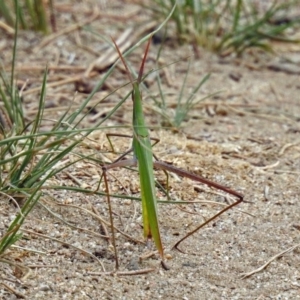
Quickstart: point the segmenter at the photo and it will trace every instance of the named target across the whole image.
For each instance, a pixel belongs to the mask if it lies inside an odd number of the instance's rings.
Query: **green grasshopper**
[[[187,177],[191,179],[205,184],[211,187],[222,190],[238,198],[236,202],[227,206],[218,213],[190,232],[184,237],[176,243],[174,247],[180,251],[178,247],[181,242],[211,221],[219,216],[229,209],[243,201],[243,195],[226,187],[201,177],[158,160],[154,155],[152,151],[151,139],[146,125],[142,107],[142,95],[140,89],[140,84],[143,78],[144,67],[151,41],[151,37],[147,45],[139,71],[138,78],[134,81],[123,56],[114,40],[113,41],[120,58],[124,65],[132,86],[133,114],[133,136],[132,149],[128,151],[111,164],[102,167],[109,208],[110,219],[112,230],[112,237],[116,261],[116,270],[119,265],[115,241],[114,229],[112,211],[110,204],[110,199],[108,183],[106,174],[107,170],[119,167],[123,167],[138,166],[139,173],[142,204],[142,209],[144,236],[148,241],[152,237],[163,262],[164,254],[159,227],[157,209],[157,201],[156,197],[154,173],[153,169],[156,168],[176,173],[181,176]],[[122,159],[133,150],[133,159]],[[123,136],[125,135],[111,134],[110,136]],[[155,139],[155,144],[159,141]]]

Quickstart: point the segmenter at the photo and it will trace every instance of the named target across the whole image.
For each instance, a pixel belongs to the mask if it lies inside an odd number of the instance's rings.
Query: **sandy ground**
[[[180,246],[182,253],[172,248],[177,241],[223,207],[213,202],[227,204],[237,200],[233,197],[185,178],[170,176],[170,193],[173,199],[199,202],[191,204],[159,204],[159,215],[168,271],[163,268],[153,246],[143,244],[140,202],[112,198],[116,226],[132,238],[117,233],[117,246],[120,263],[119,273],[114,273],[115,261],[111,246],[104,237],[100,219],[108,220],[108,211],[105,197],[60,191],[48,191],[23,225],[24,237],[16,245],[25,249],[11,248],[3,258],[27,267],[25,269],[1,262],[0,295],[2,299],[182,299],[300,299],[300,204],[299,200],[300,168],[300,103],[299,99],[300,49],[298,45],[274,44],[277,53],[272,55],[253,50],[238,59],[233,57],[221,58],[200,48],[197,59],[190,44],[180,47],[171,38],[163,48],[160,58],[161,64],[179,61],[161,71],[163,88],[168,106],[166,112],[172,120],[175,103],[188,68],[188,56],[192,56],[185,94],[189,93],[206,74],[211,73],[211,77],[196,95],[196,100],[219,91],[215,96],[200,102],[192,109],[178,132],[162,128],[167,121],[158,113],[149,96],[158,97],[158,88],[155,80],[148,83],[148,90],[144,92],[147,123],[153,129],[151,134],[161,140],[154,152],[161,159],[232,188],[245,195],[244,201],[184,241]],[[55,118],[73,101],[75,89],[80,91],[75,98],[76,105],[86,97],[82,89],[90,90],[104,72],[97,72],[84,79],[84,74],[95,60],[106,50],[105,43],[100,38],[81,28],[48,40],[31,32],[20,32],[17,63],[18,80],[22,83],[29,79],[23,98],[28,119],[32,118],[38,102],[38,91],[42,78],[42,72],[47,61],[51,67],[48,80],[46,117]],[[129,2],[125,5],[106,5],[88,26],[101,35],[118,37],[124,30],[124,24],[128,27],[147,21],[147,13]],[[102,168],[82,161],[48,183],[75,185],[93,189],[99,180]],[[69,0],[57,5],[59,32],[73,23],[93,19],[92,0],[71,5]],[[110,192],[139,197],[139,184],[137,174],[124,168],[110,171]],[[105,129],[94,133],[77,151],[105,152],[105,158],[112,160],[118,156],[107,152],[109,148],[104,133],[113,132],[131,133],[125,129]],[[85,120],[84,126],[91,126],[96,119],[102,118],[120,99],[120,94],[114,94],[98,106]],[[131,101],[128,100],[105,125],[129,125],[131,121]],[[0,228],[2,235],[17,211],[16,207],[4,199],[0,202],[1,210]],[[109,91],[127,81],[125,74],[116,69],[104,89],[98,92],[92,100],[98,100]],[[1,57],[8,69],[11,59],[12,37],[8,35],[1,42]],[[153,45],[146,66],[148,70],[155,67],[154,63],[160,44]],[[124,152],[130,146],[130,141],[118,138],[113,140],[117,151]],[[136,68],[143,51],[140,46],[129,59]],[[270,264],[258,272],[246,277],[244,275],[262,266],[273,258]],[[156,172],[157,179],[165,183],[164,173]],[[158,199],[165,199],[164,195],[158,190]],[[50,126],[46,119],[44,126]]]

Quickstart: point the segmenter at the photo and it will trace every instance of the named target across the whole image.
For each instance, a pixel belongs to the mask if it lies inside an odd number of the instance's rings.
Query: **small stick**
[[[105,271],[105,268],[103,264],[95,255],[90,252],[66,242],[59,239],[54,238],[47,235],[41,234],[34,231],[25,229],[20,229],[24,232],[38,236],[48,239],[49,239],[62,244],[62,245],[66,245],[72,247],[77,250],[83,253],[84,253],[89,256],[93,257],[101,266],[104,271]]]
[[[146,274],[155,271],[155,269],[151,268],[145,268],[147,269],[142,269],[138,270],[130,271],[107,272],[88,272],[84,274],[87,275],[94,275],[99,276],[108,275],[125,276],[133,276],[137,275]]]
[[[5,288],[10,292],[11,292],[17,296],[19,298],[25,299],[27,297],[24,294],[18,291],[5,283],[0,281],[0,285],[1,283],[4,287]]]
[[[260,267],[250,272],[242,274],[242,277],[240,278],[244,279],[251,276],[252,275],[261,271],[264,269],[273,261],[287,253],[292,251],[298,247],[300,246],[300,243],[299,243],[279,253],[274,256],[264,264]]]
[[[99,12],[96,8],[96,11],[93,16],[83,21],[72,25],[66,28],[65,28],[58,32],[56,32],[50,35],[41,42],[37,47],[33,49],[33,52],[36,53],[41,49],[47,45],[60,36],[71,32],[76,30],[90,23],[91,23],[99,17]]]

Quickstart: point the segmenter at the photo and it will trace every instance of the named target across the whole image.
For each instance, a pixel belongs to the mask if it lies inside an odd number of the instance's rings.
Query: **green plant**
[[[102,162],[95,158],[96,152],[91,155],[87,155],[77,150],[82,142],[93,132],[97,130],[103,130],[102,124],[109,119],[131,94],[129,93],[102,119],[91,128],[78,129],[81,123],[85,117],[102,99],[91,108],[89,104],[94,94],[98,91],[115,68],[116,63],[112,65],[90,94],[76,110],[71,112],[71,108],[63,113],[58,120],[54,120],[51,130],[45,132],[40,130],[44,120],[44,110],[46,93],[47,69],[45,71],[36,117],[26,125],[18,90],[14,83],[15,77],[14,67],[16,58],[17,34],[18,25],[16,21],[16,34],[10,78],[8,78],[3,67],[1,71],[0,96],[4,104],[1,114],[3,122],[0,127],[2,136],[0,143],[0,192],[4,199],[11,200],[20,209],[0,240],[0,258],[3,262],[3,257],[7,249],[17,242],[21,237],[20,229],[29,214],[44,196],[44,188],[55,190],[70,190],[89,194],[106,195],[106,193],[93,190],[86,190],[70,186],[48,185],[49,180],[61,172],[80,161],[85,160],[99,165]],[[124,55],[131,53],[141,43],[149,38],[150,33],[127,51]],[[64,164],[59,163],[70,155],[77,156],[76,161],[72,160]],[[125,195],[111,195],[123,199]]]
[[[46,68],[42,84],[38,108],[35,118],[30,122],[26,124],[18,91],[14,83],[14,66],[16,54],[16,37],[14,50],[11,76],[9,80],[3,70],[1,76],[0,95],[4,103],[4,113],[8,126],[3,121],[2,128],[2,138],[0,142],[0,193],[6,201],[10,200],[19,208],[13,220],[8,226],[7,230],[0,239],[0,261],[8,262],[5,256],[7,249],[11,247],[21,238],[22,226],[25,220],[36,205],[43,205],[44,198],[49,197],[48,191],[67,190],[84,194],[92,194],[107,196],[109,192],[107,187],[106,192],[65,185],[63,186],[54,184],[49,180],[83,160],[90,162],[104,165],[102,161],[94,157],[98,152],[87,155],[79,150],[80,145],[93,131],[106,129],[103,124],[130,96],[131,92],[126,95],[107,115],[91,128],[78,129],[89,110],[94,110],[94,106],[87,110],[91,99],[115,68],[116,63],[112,65],[91,93],[76,110],[66,110],[57,120],[53,120],[53,127],[47,131],[41,131],[45,115],[45,105],[47,74]],[[176,247],[185,239],[212,220],[243,200],[243,195],[199,176],[158,161],[153,161],[154,166],[161,169],[170,171],[224,191],[237,197],[238,201],[226,207],[189,233],[175,245]],[[142,39],[125,53],[124,57],[152,35],[153,32]],[[192,104],[192,100],[188,100],[188,104],[185,113],[179,112],[178,122],[183,119],[182,115],[186,115]],[[142,77],[142,71],[138,78],[138,84],[133,79],[132,83],[136,94]],[[135,143],[139,143],[145,139],[144,132],[138,133]],[[111,197],[128,198],[135,200],[140,200],[139,198],[110,194]],[[142,144],[135,147],[137,152],[145,152],[144,145]],[[184,202],[178,201],[163,201],[168,204],[174,203],[179,204]],[[206,81],[205,77],[197,87],[196,91]],[[151,183],[154,187],[154,176],[150,176]],[[140,123],[135,125],[136,129],[144,125]],[[108,223],[113,231],[113,223]],[[69,156],[77,158],[68,160]],[[151,143],[145,146],[152,148]],[[106,164],[103,169],[108,169]],[[66,222],[70,227],[73,225]],[[151,209],[146,210],[151,213]],[[156,206],[156,200],[153,205]],[[162,245],[160,250],[162,254]]]
[[[16,0],[12,1],[8,1],[0,0],[0,16],[4,16],[3,17],[8,25],[13,27],[16,19],[18,19],[20,24],[20,29],[32,29],[37,31],[41,31],[46,34],[49,30],[49,23],[45,1],[41,0],[30,0],[22,1]],[[48,5],[52,13],[53,11],[53,1],[51,0]]]
[[[52,130],[44,132],[40,130],[44,120],[44,107],[46,94],[47,68],[45,71],[37,113],[32,121],[26,124],[18,90],[14,83],[15,77],[14,69],[16,57],[17,37],[18,19],[17,17],[15,40],[10,78],[6,74],[3,67],[0,71],[0,97],[4,105],[1,111],[0,130],[2,137],[0,143],[0,193],[4,198],[12,201],[19,207],[19,211],[0,240],[0,258],[4,255],[5,251],[21,237],[19,230],[28,215],[42,197],[44,184],[51,178],[81,160],[85,159],[95,162],[95,158],[76,152],[76,148],[85,140],[91,132],[102,129],[101,124],[111,116],[126,99],[128,95],[113,108],[110,113],[91,128],[78,129],[79,125],[90,110],[94,109],[94,106],[87,109],[89,103],[95,93],[103,84],[114,68],[114,64],[83,103],[73,112],[69,110],[65,111],[58,120],[54,120]],[[70,154],[76,155],[79,159],[60,166],[59,163]],[[60,189],[60,186],[56,186],[52,189]],[[79,190],[83,192],[95,192]]]
[[[289,42],[299,42],[296,40],[290,39],[284,36],[284,34],[288,28],[292,28],[299,24],[299,18],[283,21],[285,22],[275,22],[276,17],[282,13],[286,15],[288,11],[293,9],[299,4],[299,0],[294,0],[283,3],[278,3],[275,0],[272,5],[264,12],[259,11],[254,2],[239,0],[235,1],[229,0],[224,1],[218,0],[155,0],[156,5],[151,7],[155,16],[165,15],[168,10],[177,2],[177,6],[172,18],[176,25],[176,33],[180,42],[195,40],[200,45],[224,55],[233,52],[240,54],[246,49],[250,47],[258,47],[268,51],[272,48],[267,42],[274,39]]]
[[[214,95],[209,95],[203,98],[197,99],[197,93],[209,78],[210,74],[205,75],[192,90],[191,92],[186,92],[186,81],[188,77],[190,66],[190,62],[189,60],[188,68],[176,100],[175,107],[173,110],[170,107],[167,102],[166,97],[161,84],[161,80],[159,74],[157,74],[157,82],[159,90],[159,94],[158,97],[152,95],[151,98],[155,104],[154,110],[162,116],[163,120],[163,124],[168,127],[170,126],[177,129],[181,127],[183,122],[187,119],[189,113],[193,108],[196,105],[200,102]]]

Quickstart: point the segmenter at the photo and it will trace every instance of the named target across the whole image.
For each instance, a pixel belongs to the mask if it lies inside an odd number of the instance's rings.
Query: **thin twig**
[[[260,267],[250,272],[242,274],[241,277],[243,279],[249,277],[254,274],[260,272],[267,267],[270,263],[278,258],[279,258],[285,254],[292,251],[296,248],[300,246],[300,243],[291,247],[286,250],[285,250],[274,256],[263,265]]]
[[[48,71],[54,70],[52,71],[65,71],[80,72],[85,70],[85,67],[81,66],[62,65],[56,66],[58,65],[48,65],[47,67]],[[27,71],[34,72],[40,72],[45,70],[45,65],[37,66],[39,65],[23,65],[19,66],[16,66],[15,70],[19,72],[29,72]],[[7,72],[11,70],[11,66],[7,67],[5,69]]]
[[[0,258],[0,262],[2,262],[16,267],[22,269],[26,271],[26,273],[23,277],[22,275],[22,280],[24,280],[32,273],[29,267],[15,262],[10,260],[8,260],[4,258]]]
[[[299,144],[300,142],[299,140],[298,142],[292,143],[288,143],[284,145],[278,153],[279,156],[282,156],[286,150]]]
[[[98,215],[88,210],[81,207],[75,205],[65,204],[57,203],[57,205],[62,206],[77,208],[77,209],[82,210],[86,212],[92,216],[99,220],[108,226],[110,226],[110,223],[107,221],[103,219]],[[116,231],[123,235],[130,240],[136,243],[141,244],[145,244],[145,243],[130,236],[116,227],[114,227]]]
[[[24,232],[38,236],[55,241],[64,245],[66,245],[75,248],[75,249],[84,253],[90,256],[96,260],[101,266],[104,272],[105,272],[105,268],[102,262],[93,254],[83,249],[66,242],[49,236],[47,235],[41,234],[31,230],[23,229],[24,228],[20,229]]]
[[[52,211],[46,206],[39,202],[38,204],[40,205],[46,210],[53,216],[59,220],[63,223],[71,228],[76,229],[76,230],[86,232],[100,238],[106,238],[106,236],[100,234],[92,231],[88,229],[76,226],[68,222],[62,218],[57,214]],[[44,198],[43,201],[47,202]]]
[[[0,22],[0,28],[4,29],[8,34],[13,35],[15,34],[15,30],[11,27],[5,23],[1,21]]]
[[[2,284],[6,289],[14,294],[18,297],[23,299],[27,298],[26,297],[23,293],[19,292],[15,289],[3,282],[0,282],[0,284]]]
[[[93,275],[100,276],[107,275],[124,276],[133,276],[137,275],[146,274],[155,271],[155,269],[151,268],[145,268],[147,269],[143,269],[131,271],[123,271],[113,272],[115,271],[109,272],[88,272],[84,274],[86,275]]]
[[[93,16],[83,21],[72,25],[58,32],[54,33],[50,35],[41,42],[33,51],[33,53],[36,53],[41,49],[47,45],[60,36],[71,32],[76,30],[92,22],[98,18],[99,16],[99,12],[97,9]]]
[[[51,83],[47,83],[47,88],[60,86],[75,82],[80,81],[82,77],[81,75],[76,75],[78,76],[69,77],[65,79]],[[23,95],[26,95],[42,91],[40,86],[38,87],[27,90],[23,92]]]

